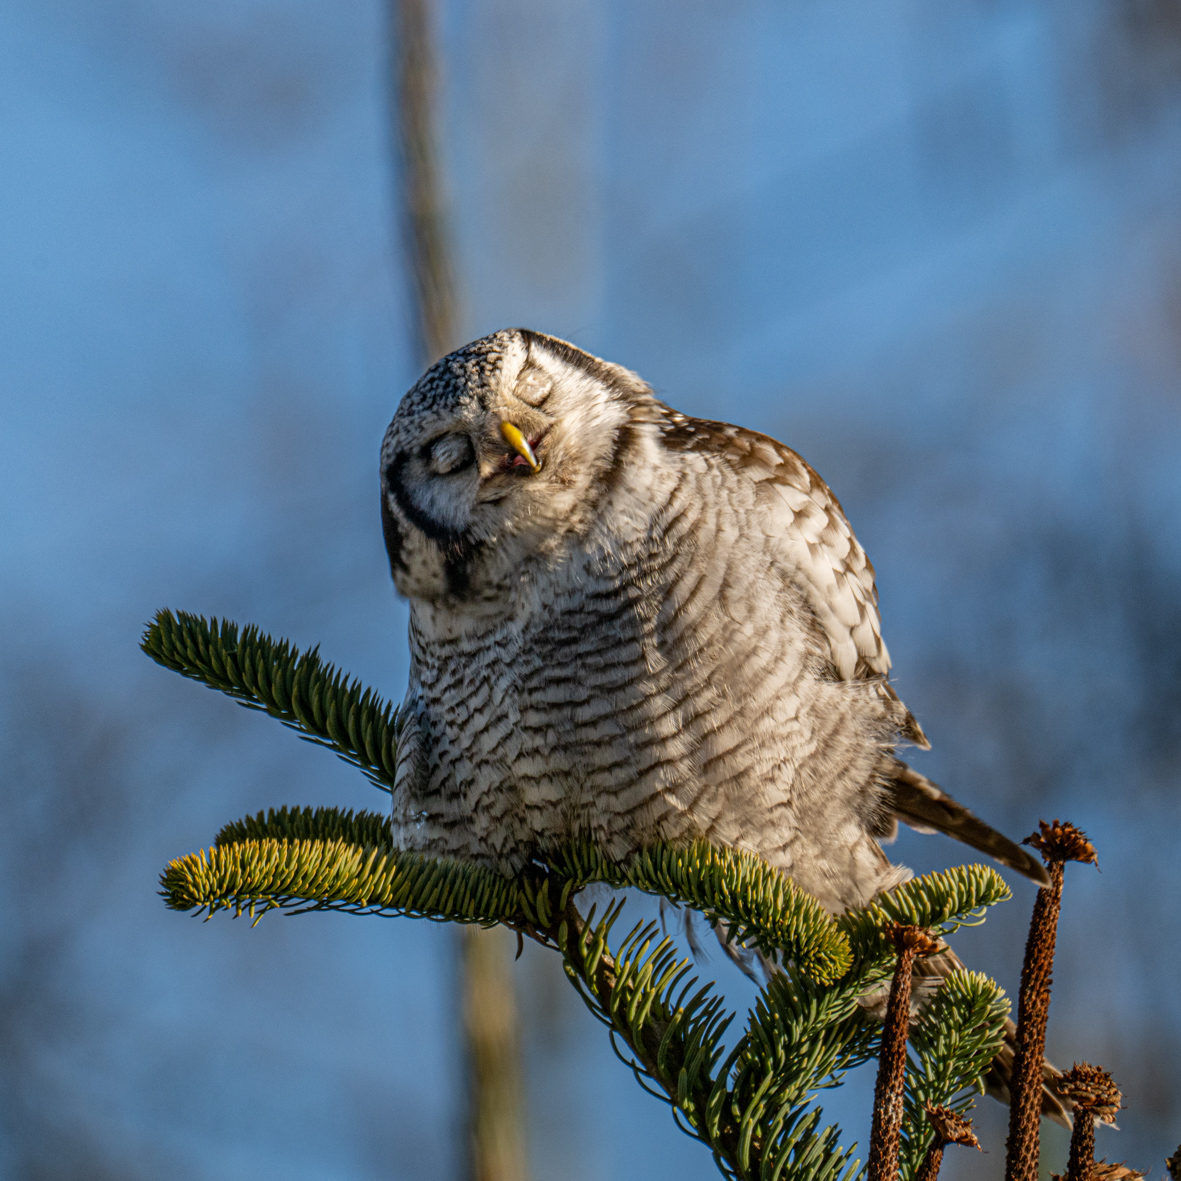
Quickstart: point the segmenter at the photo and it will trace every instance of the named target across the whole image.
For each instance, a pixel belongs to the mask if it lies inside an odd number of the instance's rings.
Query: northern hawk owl
[[[393,580],[410,602],[410,683],[403,708],[394,805],[394,836],[403,849],[458,856],[513,872],[550,844],[585,835],[620,859],[651,841],[707,840],[761,854],[834,912],[862,904],[910,875],[880,849],[899,819],[921,830],[941,830],[1042,882],[1042,865],[897,758],[899,744],[927,745],[923,732],[889,685],[890,658],[881,634],[873,569],[830,488],[795,452],[769,437],[741,427],[686,417],[662,403],[636,374],[541,333],[508,329],[482,338],[435,363],[403,398],[381,450],[381,509]]]

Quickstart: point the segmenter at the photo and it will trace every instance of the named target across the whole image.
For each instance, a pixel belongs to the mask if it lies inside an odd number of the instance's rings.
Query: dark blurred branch
[[[429,0],[393,0],[392,25],[395,85],[394,92],[402,197],[402,237],[413,291],[419,360],[425,367],[457,346],[453,275],[445,221],[435,117],[437,80],[432,31],[433,6]]]
[[[146,1146],[133,1143],[125,1131],[95,1113],[81,1096],[88,1061],[118,1018],[89,974],[79,971],[80,950],[92,933],[136,833],[150,814],[129,757],[137,735],[110,693],[105,700],[71,680],[68,662],[57,663],[49,652],[39,648],[36,661],[0,666],[0,802],[5,820],[0,832],[0,883],[6,902],[0,932],[0,1144],[5,1178],[14,1181],[128,1181],[151,1174]]]

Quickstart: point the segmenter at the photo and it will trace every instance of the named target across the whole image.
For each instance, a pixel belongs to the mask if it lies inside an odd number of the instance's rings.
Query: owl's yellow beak
[[[541,470],[541,464],[537,459],[528,441],[519,428],[508,422],[501,422],[500,431],[507,444],[524,459],[535,473]]]

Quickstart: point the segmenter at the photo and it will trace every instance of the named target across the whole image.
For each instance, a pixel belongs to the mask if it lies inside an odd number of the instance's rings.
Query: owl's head
[[[558,553],[566,538],[587,528],[612,477],[636,445],[635,426],[656,403],[647,387],[631,372],[588,355],[565,341],[523,329],[503,330],[469,344],[434,364],[404,397],[386,433],[381,450],[382,520],[395,584],[401,593],[416,599],[477,598],[493,593],[532,559]]]

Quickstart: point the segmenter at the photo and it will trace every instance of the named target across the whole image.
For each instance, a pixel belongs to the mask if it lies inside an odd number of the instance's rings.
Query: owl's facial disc
[[[553,419],[528,404],[471,398],[401,419],[397,415],[385,442],[382,477],[387,516],[396,507],[405,521],[443,552],[474,554],[482,547],[495,546],[506,531],[512,532],[519,516],[518,496],[551,473],[539,448],[548,443]],[[414,546],[408,537],[396,547],[407,561]],[[396,524],[392,516],[386,530],[392,530]]]
[[[521,330],[508,330],[480,340],[435,364],[405,396],[387,432],[382,451],[382,512],[395,582],[411,599],[434,600],[446,596],[491,603],[495,586],[521,586],[521,573],[534,560],[557,561],[569,539],[592,527],[599,497],[613,486],[611,474],[637,436],[630,423],[633,411],[652,397],[640,379],[553,338]]]

